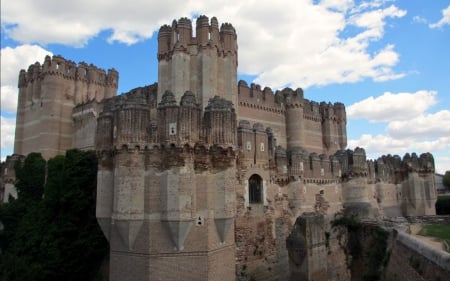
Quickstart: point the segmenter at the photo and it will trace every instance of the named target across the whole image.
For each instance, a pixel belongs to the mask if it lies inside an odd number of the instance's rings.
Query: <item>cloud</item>
[[[16,119],[14,118],[6,118],[2,116],[1,117],[1,146],[2,150],[6,148],[10,148],[14,146],[14,139],[15,131]]]
[[[374,159],[384,154],[395,153],[401,155],[408,152],[417,152],[418,154],[426,152],[430,152],[437,156],[450,153],[450,110],[443,110],[432,113],[427,112],[431,107],[437,103],[437,94],[435,91],[421,90],[414,93],[393,93],[387,92],[377,98],[371,97],[356,103],[347,108],[347,116],[350,118],[362,118],[366,119],[370,122],[387,122],[385,129],[386,134],[364,134],[357,139],[348,140],[348,146],[352,148],[357,147],[364,147],[368,157]],[[437,158],[435,160],[437,171],[441,171],[447,167],[445,163]]]
[[[2,31],[10,38],[23,43],[35,42],[40,44],[57,43],[82,47],[102,31],[111,32],[107,41],[131,44],[150,38],[161,25],[169,23],[176,17],[203,14],[218,17],[219,21],[227,21],[233,23],[238,33],[239,52],[239,72],[243,74],[256,75],[255,82],[276,89],[286,86],[306,88],[315,85],[325,85],[335,83],[352,83],[366,79],[377,81],[383,81],[401,78],[404,74],[395,72],[394,68],[399,61],[399,57],[393,45],[382,46],[373,52],[370,44],[383,38],[385,24],[391,19],[402,17],[407,13],[393,5],[387,6],[387,1],[379,1],[363,2],[356,6],[353,1],[322,0],[318,4],[308,0],[280,0],[275,6],[271,0],[248,1],[238,1],[222,0],[204,2],[188,0],[181,5],[176,0],[167,0],[163,6],[160,1],[134,0],[126,1],[112,0],[107,2],[83,0],[67,3],[62,1],[44,0],[37,2],[33,0],[9,1],[2,8]],[[355,28],[359,31],[351,36],[343,36],[345,30]],[[295,11],[295,16],[286,16],[286,11]]]
[[[376,159],[381,156],[396,152],[394,153],[402,156],[406,153],[416,152],[419,156],[422,153],[429,152],[433,153],[435,160],[435,168],[437,173],[443,174],[445,171],[450,170],[450,158],[443,155],[450,155],[450,137],[442,137],[431,140],[426,140],[420,141],[413,139],[397,139],[384,135],[378,135],[374,136],[369,134],[366,134],[357,139],[347,141],[350,148],[361,147],[365,149],[367,157],[370,159]]]
[[[430,28],[440,28],[444,26],[445,25],[450,25],[450,6],[448,6],[448,7],[442,10],[442,17],[438,22],[430,24],[429,25]]]
[[[363,118],[373,122],[404,121],[411,120],[411,119],[423,114],[429,108],[437,103],[436,97],[437,93],[435,91],[421,90],[414,93],[396,93],[386,92],[382,95],[375,98],[371,96],[359,102],[353,104],[347,107],[347,116],[350,118]]]
[[[450,110],[443,110],[432,114],[428,114],[420,115],[411,119],[407,120],[393,121],[388,124],[387,129],[388,133],[392,136],[396,138],[430,138],[439,137],[450,136]]]
[[[1,49],[1,109],[2,113],[6,112],[11,113],[15,113],[17,106],[17,98],[18,91],[17,87],[18,83],[18,77],[20,69],[24,69],[37,61],[42,61],[46,55],[52,55],[52,53],[36,45],[22,45],[14,48],[6,47]]]
[[[446,171],[450,171],[450,157],[440,156],[436,157],[435,158],[435,162],[438,163],[439,163],[436,167],[436,172],[441,174],[445,174]],[[446,155],[449,155],[450,153],[449,154]]]
[[[424,18],[420,16],[414,16],[413,18],[413,22],[422,24],[426,24],[427,22],[428,21]]]

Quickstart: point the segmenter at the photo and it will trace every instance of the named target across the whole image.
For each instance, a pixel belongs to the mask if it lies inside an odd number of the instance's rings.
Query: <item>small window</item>
[[[265,150],[264,143],[260,143],[260,151],[264,152],[263,151]]]
[[[176,135],[177,125],[176,123],[170,123],[169,126],[169,135]]]
[[[246,148],[249,152],[251,149],[251,142],[249,141],[248,140],[246,144]]]
[[[263,191],[263,182],[261,177],[260,176],[255,174],[250,177],[249,182],[249,203],[252,204],[257,204],[262,203]]]

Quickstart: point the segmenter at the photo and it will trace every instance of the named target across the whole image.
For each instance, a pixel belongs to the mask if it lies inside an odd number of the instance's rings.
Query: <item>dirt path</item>
[[[418,234],[422,228],[422,225],[420,224],[412,224],[410,225],[411,235],[412,235],[418,239],[425,242],[426,243],[437,249],[446,251],[445,250],[445,247],[443,243],[441,242],[436,240],[435,238],[418,235]]]

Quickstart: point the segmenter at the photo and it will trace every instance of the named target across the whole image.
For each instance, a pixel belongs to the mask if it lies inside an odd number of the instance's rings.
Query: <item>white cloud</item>
[[[436,92],[434,91],[421,90],[414,93],[394,93],[386,92],[381,96],[374,98],[372,96],[347,107],[347,114],[349,118],[365,118],[372,122],[403,121],[409,120],[423,114],[426,110],[437,103],[436,98]]]
[[[1,112],[15,113],[17,106],[18,81],[19,69],[28,69],[28,66],[38,61],[42,62],[46,55],[50,55],[52,53],[36,45],[22,45],[14,48],[6,47],[1,49]]]
[[[5,86],[1,86],[1,112],[15,113],[17,108],[18,92],[17,87],[12,87],[11,85],[7,85]]]
[[[446,171],[450,171],[450,157],[446,156],[437,156],[439,157],[435,157],[435,162],[439,164],[436,165],[436,172],[441,174],[445,174]],[[450,152],[449,154],[446,155],[450,155]]]
[[[358,139],[348,140],[348,147],[352,148],[359,147],[363,147],[369,159],[375,159],[381,156],[395,152],[395,154],[402,156],[406,153],[416,152],[419,155],[426,152],[431,152],[435,159],[435,166],[437,171],[442,173],[444,171],[449,168],[449,161],[442,155],[449,155],[450,151],[450,137],[443,137],[426,140],[420,140],[411,138],[397,139],[387,135],[378,135],[374,136],[369,134],[364,134]]]
[[[414,16],[413,18],[413,22],[417,23],[426,24],[427,22],[428,21],[424,18],[420,16]]]
[[[442,17],[438,22],[430,24],[429,25],[430,28],[438,28],[442,27],[447,24],[448,25],[450,25],[450,6],[448,6],[448,7],[442,10]]]
[[[450,136],[450,110],[443,110],[432,114],[428,114],[420,115],[411,119],[407,120],[393,121],[388,124],[387,129],[388,133],[393,137],[398,138],[430,138],[439,137]],[[450,138],[446,139],[450,140]]]
[[[277,89],[286,85],[306,88],[313,85],[324,85],[334,83],[356,82],[367,78],[376,81],[396,80],[404,75],[393,70],[399,59],[393,45],[387,45],[375,52],[369,51],[372,42],[377,41],[383,36],[385,26],[388,20],[405,16],[406,12],[392,5],[387,6],[387,1],[377,1],[365,2],[355,5],[352,0],[339,1],[335,0],[324,0],[316,4],[308,0],[279,0],[275,6],[271,0],[248,1],[238,1],[222,0],[204,2],[189,0],[180,5],[178,1],[168,0],[162,6],[160,1],[134,0],[126,1],[112,0],[108,2],[83,0],[68,2],[52,0],[24,0],[10,1],[1,7],[2,29],[9,38],[25,43],[36,42],[41,44],[58,43],[81,47],[102,31],[112,31],[108,41],[129,44],[151,37],[161,24],[170,24],[173,18],[203,14],[216,17],[221,21],[231,22],[237,28],[239,48],[239,73],[256,75],[255,82]],[[339,35],[347,28],[357,27],[360,32],[350,37],[343,38]],[[286,17],[286,11],[295,13]]]
[[[352,148],[359,146],[364,147],[369,158],[375,159],[382,155],[394,152],[402,156],[408,152],[415,152],[419,154],[426,152],[431,152],[435,157],[436,170],[441,171],[447,167],[444,161],[440,160],[442,156],[450,153],[450,110],[443,110],[432,113],[425,112],[437,103],[437,93],[433,91],[422,90],[414,93],[394,93],[387,92],[377,98],[371,97],[356,103],[347,108],[347,114],[349,118],[364,118],[372,122],[387,122],[385,130],[387,134],[364,134],[358,139],[353,139],[348,141],[348,146]]]
[[[0,115],[1,119],[1,146],[2,150],[5,148],[10,148],[14,146],[14,139],[15,131],[16,119],[14,118],[6,118]]]

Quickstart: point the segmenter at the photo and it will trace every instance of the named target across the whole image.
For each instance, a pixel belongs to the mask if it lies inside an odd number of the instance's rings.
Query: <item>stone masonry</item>
[[[325,238],[331,220],[337,212],[352,212],[368,218],[433,215],[436,198],[433,157],[430,153],[383,156],[376,160],[367,160],[364,148],[347,149],[346,114],[343,103],[316,102],[305,99],[302,89],[274,90],[237,80],[238,51],[236,30],[229,22],[219,26],[217,19],[201,16],[196,19],[195,35],[190,18],[182,18],[160,28],[158,36],[158,83],[117,95],[118,72],[114,70],[105,71],[84,63],[76,64],[59,56],[47,57],[42,65],[37,63],[19,73],[19,96],[15,146],[15,154],[25,155],[33,151],[41,152],[46,159],[62,153],[69,148],[95,149],[99,158],[97,196],[97,219],[110,244],[110,280],[290,280],[290,267],[294,276],[302,276],[308,280],[347,280],[349,273],[342,259],[344,255],[336,237]],[[288,238],[291,232],[302,238],[300,246]]]

